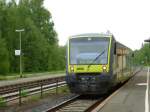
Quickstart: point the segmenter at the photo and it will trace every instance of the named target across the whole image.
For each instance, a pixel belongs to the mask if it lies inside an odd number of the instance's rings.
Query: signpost
[[[16,56],[20,56],[21,52],[20,50],[15,50],[15,54]]]
[[[25,29],[19,29],[21,30],[16,30],[16,32],[19,32],[20,44],[20,50],[15,50],[15,55],[20,55],[20,78],[22,78],[22,55],[21,42],[21,32],[25,31],[23,30]]]

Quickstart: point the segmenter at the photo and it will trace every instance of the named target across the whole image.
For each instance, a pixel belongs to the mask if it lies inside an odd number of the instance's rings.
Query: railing
[[[23,104],[22,103],[22,98],[25,97],[30,96],[35,94],[40,93],[41,99],[43,95],[43,92],[47,91],[51,89],[56,89],[56,95],[58,91],[58,87],[60,87],[66,85],[65,78],[65,76],[63,76],[61,77],[52,78],[40,80],[27,82],[14,84],[15,85],[9,85],[0,87],[0,93],[1,99],[0,103],[4,102],[8,102],[19,99],[19,105]]]

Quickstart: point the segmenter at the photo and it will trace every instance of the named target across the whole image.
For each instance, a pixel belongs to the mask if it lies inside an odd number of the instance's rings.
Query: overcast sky
[[[150,36],[150,0],[45,0],[44,5],[51,13],[52,14],[52,18],[55,24],[55,30],[57,31],[60,45],[64,45],[66,42],[68,38],[68,36],[76,34],[85,33],[98,33],[105,32],[108,30],[112,33],[113,33],[117,41],[118,41],[124,44],[134,50],[140,48],[142,43],[144,39],[148,39]]]

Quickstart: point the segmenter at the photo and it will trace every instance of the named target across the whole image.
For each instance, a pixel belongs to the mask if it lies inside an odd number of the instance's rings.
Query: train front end
[[[71,36],[73,37],[69,38],[67,48],[67,55],[66,76],[66,80],[69,87],[72,93],[83,94],[97,94],[104,93],[107,91],[111,84],[110,64],[110,60],[111,42],[111,35],[90,34],[83,34],[85,35],[81,35]]]

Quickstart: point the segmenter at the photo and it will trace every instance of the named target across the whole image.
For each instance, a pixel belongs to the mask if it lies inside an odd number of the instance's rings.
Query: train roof
[[[118,48],[131,50],[132,51],[130,48],[121,43],[117,41],[117,43],[116,47]]]
[[[112,37],[113,35],[111,33],[107,34],[108,33],[104,34],[106,33],[85,33],[83,34],[82,34],[70,36],[70,38],[74,38],[83,37]]]
[[[110,37],[111,37],[115,39],[112,33],[82,33],[84,34],[74,35],[73,35],[68,38],[72,39],[71,38],[86,37],[107,37],[105,38]],[[121,43],[117,41],[117,48],[126,49],[133,51],[131,49]]]

